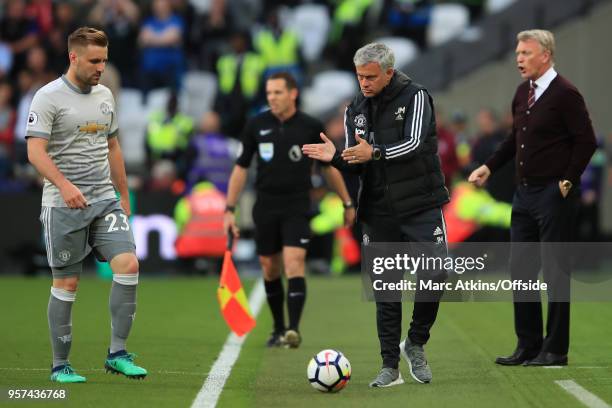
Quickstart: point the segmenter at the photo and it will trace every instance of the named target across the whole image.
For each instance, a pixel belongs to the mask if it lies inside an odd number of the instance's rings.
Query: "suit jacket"
[[[519,182],[523,181],[533,184],[543,184],[566,179],[575,184],[579,182],[581,176],[596,148],[596,141],[590,117],[583,98],[575,86],[558,73],[549,86],[529,110],[528,105],[529,79],[518,86],[512,103],[513,125],[511,133],[486,163],[493,173],[514,156],[516,163],[516,177]]]

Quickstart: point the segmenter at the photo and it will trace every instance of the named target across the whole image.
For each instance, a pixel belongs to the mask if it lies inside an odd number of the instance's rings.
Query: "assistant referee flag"
[[[236,335],[241,336],[247,333],[255,327],[256,323],[250,311],[249,304],[236,269],[231,256],[231,252],[232,240],[230,231],[228,242],[228,247],[225,251],[219,286],[217,290],[217,295],[223,317],[230,328]]]

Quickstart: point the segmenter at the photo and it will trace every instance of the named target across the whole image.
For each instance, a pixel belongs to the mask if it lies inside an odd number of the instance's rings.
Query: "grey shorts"
[[[83,209],[72,209],[64,207],[42,207],[40,219],[43,225],[43,229],[48,261],[54,278],[61,278],[80,274],[82,270],[82,262],[92,250],[99,261],[110,261],[117,255],[124,253],[135,253],[135,247],[134,240],[128,218],[117,200],[105,200],[94,203]]]

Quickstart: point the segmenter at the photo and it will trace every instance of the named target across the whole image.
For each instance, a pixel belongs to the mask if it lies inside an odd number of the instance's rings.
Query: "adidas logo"
[[[433,235],[435,236],[439,235],[443,235],[443,232],[439,226],[434,230],[434,231]]]
[[[405,118],[400,114],[398,114],[395,118],[396,121],[402,120]]]

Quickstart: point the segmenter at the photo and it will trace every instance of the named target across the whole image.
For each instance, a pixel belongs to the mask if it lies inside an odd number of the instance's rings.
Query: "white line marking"
[[[233,332],[228,335],[227,339],[219,356],[212,367],[205,382],[196,397],[191,406],[193,408],[214,408],[217,402],[234,365],[237,360],[244,342],[248,336],[248,334],[241,337],[236,336]],[[249,303],[253,316],[256,318],[265,300],[265,294],[263,280],[259,279],[255,285],[249,297]]]
[[[555,383],[572,395],[586,406],[590,408],[612,408],[607,403],[578,384],[572,380],[556,380]]]
[[[574,366],[572,365],[571,367],[565,366],[544,366],[541,368],[548,369],[557,369],[561,368],[576,369],[607,369],[611,367],[605,366]]]

